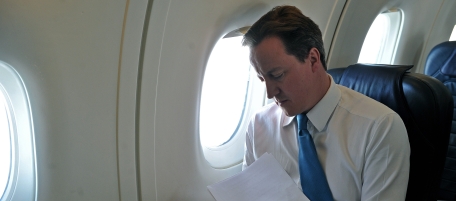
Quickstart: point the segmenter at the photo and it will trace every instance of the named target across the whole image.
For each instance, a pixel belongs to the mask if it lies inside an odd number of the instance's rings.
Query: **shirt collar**
[[[331,75],[328,74],[331,80],[329,89],[321,100],[307,113],[307,117],[319,132],[323,130],[339,101],[341,96],[341,92],[337,87]],[[284,127],[292,123],[295,117],[290,117],[286,116],[284,112],[282,112],[282,126]]]

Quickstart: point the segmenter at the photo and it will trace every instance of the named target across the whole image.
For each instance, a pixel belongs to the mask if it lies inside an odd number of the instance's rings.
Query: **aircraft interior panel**
[[[448,41],[450,35],[452,34],[454,26],[456,25],[456,18],[454,17],[454,13],[456,9],[456,1],[450,1],[444,0],[442,3],[439,11],[432,25],[432,27],[429,31],[428,37],[422,49],[421,55],[419,55],[419,62],[417,63],[416,72],[423,73],[426,60],[432,48],[444,41]]]
[[[170,0],[110,1],[97,0],[87,1],[59,0],[6,0],[0,2],[0,67],[7,66],[17,73],[28,95],[31,122],[25,128],[33,128],[29,141],[12,142],[13,147],[30,146],[12,154],[14,164],[10,167],[29,166],[28,171],[17,171],[20,178],[31,177],[17,187],[8,187],[4,197],[0,188],[0,201],[43,200],[47,201],[74,200],[132,200],[215,200],[206,187],[241,171],[244,148],[244,130],[252,114],[267,103],[263,86],[254,73],[250,76],[257,81],[247,88],[256,96],[246,101],[245,114],[234,135],[222,145],[213,147],[202,145],[200,122],[201,99],[208,61],[217,43],[229,34],[241,32],[274,6],[283,5],[294,5],[318,24],[322,32],[327,58],[328,69],[348,66],[357,62],[366,36],[374,20],[380,13],[401,12],[400,28],[391,64],[415,65],[413,72],[423,73],[427,55],[434,46],[448,39],[456,23],[456,1],[450,0],[260,0],[200,0],[184,1]],[[0,93],[11,93],[6,89],[4,74],[0,78]],[[29,163],[16,163],[19,152],[30,154],[21,157]],[[226,82],[237,82],[238,78],[232,77]],[[214,120],[220,115],[214,108]],[[232,99],[231,94],[224,94],[225,99]]]
[[[353,54],[360,52],[365,37],[370,25],[378,14],[386,12],[391,9],[400,9],[403,14],[402,30],[399,36],[395,59],[391,64],[412,64],[416,66],[411,70],[417,72],[422,72],[422,67],[418,67],[420,56],[427,55],[432,47],[436,45],[436,40],[442,41],[443,39],[448,40],[449,32],[437,28],[446,27],[445,30],[452,28],[455,20],[447,16],[448,11],[452,9],[454,1],[411,1],[407,0],[385,1],[358,1],[354,0],[348,2],[341,17],[336,34],[335,35],[328,58],[328,68],[344,67],[357,62],[358,54]],[[431,47],[426,47],[427,53],[424,52],[425,44]],[[436,36],[429,37],[432,32]],[[442,17],[437,17],[442,14]],[[420,63],[421,66],[425,63]]]
[[[154,1],[152,8],[151,17],[146,45],[141,87],[140,144],[140,164],[141,184],[142,200],[210,200],[211,196],[205,187],[210,184],[221,180],[240,171],[240,164],[224,169],[216,169],[210,166],[205,159],[201,149],[198,127],[199,97],[206,63],[210,53],[216,41],[227,33],[235,29],[250,25],[260,16],[275,5],[288,4],[295,5],[311,16],[323,28],[334,31],[334,22],[342,10],[332,10],[335,8],[342,9],[341,1],[285,1],[280,3],[273,1],[253,1],[249,2],[239,1],[200,1],[196,2]],[[242,150],[239,154],[239,160],[242,160]],[[147,189],[152,189],[156,185],[156,192]],[[158,12],[166,15],[155,16]]]
[[[142,62],[143,54],[141,54],[143,46],[143,37],[145,37],[144,26],[147,22],[148,17],[147,8],[152,4],[147,1],[127,1],[126,3],[123,22],[122,37],[119,59],[118,77],[117,118],[116,127],[117,125],[117,146],[119,189],[119,200],[138,200],[139,195],[138,188],[139,175],[138,166],[137,148],[138,140],[137,142],[138,127],[137,120],[139,107],[136,107],[138,102],[138,77],[139,73],[142,68]]]
[[[29,95],[33,119],[36,148],[37,180],[37,200],[119,200],[118,186],[116,146],[116,106],[119,52],[125,6],[125,2],[120,1],[107,4],[103,1],[83,2],[79,1],[2,1],[0,7],[0,60],[12,66],[22,78]],[[19,195],[11,197],[14,200],[22,200]]]

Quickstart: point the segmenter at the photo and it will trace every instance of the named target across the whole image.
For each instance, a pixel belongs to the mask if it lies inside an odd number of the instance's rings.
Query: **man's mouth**
[[[289,100],[276,100],[276,104],[280,106],[288,101]]]

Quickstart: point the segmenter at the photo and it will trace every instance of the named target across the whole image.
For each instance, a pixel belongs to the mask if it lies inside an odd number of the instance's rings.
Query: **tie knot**
[[[303,129],[307,130],[307,125],[308,117],[304,114],[298,114],[297,117],[298,130],[303,130]]]

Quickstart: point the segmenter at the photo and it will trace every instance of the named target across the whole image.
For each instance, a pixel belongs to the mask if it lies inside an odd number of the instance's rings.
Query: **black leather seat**
[[[456,41],[447,41],[449,42],[444,42],[434,47],[428,56],[425,66],[425,74],[436,78],[442,82],[450,91],[454,97],[456,94]],[[447,146],[448,150],[444,169],[440,185],[439,199],[450,200],[456,200],[456,116],[453,116],[453,120],[449,143]],[[455,107],[450,110],[455,110]]]
[[[386,105],[398,113],[404,122],[407,130],[411,148],[410,171],[406,200],[437,200],[437,192],[444,163],[453,113],[453,99],[448,89],[440,82],[434,78],[421,74],[407,72],[412,66],[373,65],[361,64],[355,64],[346,68],[332,69],[328,71],[337,83],[362,93]]]

